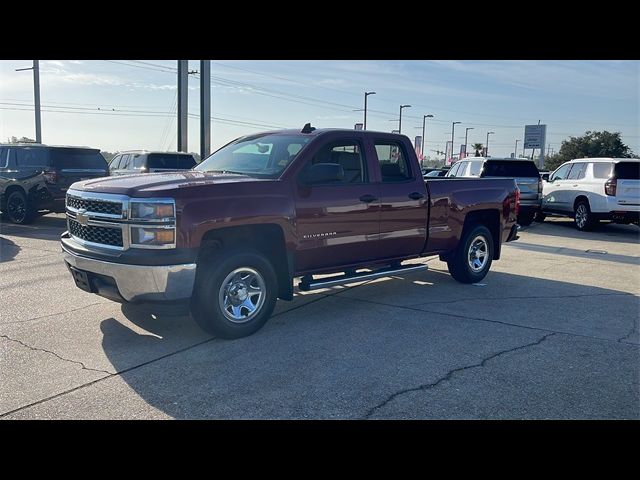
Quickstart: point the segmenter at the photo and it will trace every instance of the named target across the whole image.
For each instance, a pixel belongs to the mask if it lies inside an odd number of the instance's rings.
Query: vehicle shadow
[[[13,260],[22,248],[12,241],[4,237],[0,236],[0,262],[5,262]]]
[[[537,341],[552,331],[615,340],[634,341],[639,303],[636,296],[619,291],[491,271],[483,287],[459,284],[438,270],[384,278],[356,288],[304,295],[305,304],[272,317],[262,330],[249,337],[235,340],[216,339],[200,331],[188,316],[172,317],[125,305],[122,310],[129,323],[110,318],[101,321],[103,351],[127,387],[123,405],[114,405],[109,418],[135,418],[139,411],[159,411],[164,416],[181,419],[234,418],[359,418],[395,391],[433,382],[455,369],[476,364],[496,353]],[[563,343],[548,346],[543,360],[519,359],[523,370],[535,370],[535,386],[526,375],[487,388],[487,395],[499,402],[527,391],[524,414],[514,406],[513,418],[552,418],[558,401],[564,406],[577,402],[586,407],[579,411],[561,411],[560,418],[614,417],[621,412],[612,411],[605,398],[618,398],[618,405],[630,406],[623,414],[638,418],[637,373],[631,368],[603,369],[595,366],[619,361],[619,348],[573,347]],[[426,395],[413,407],[420,417],[444,417],[459,415],[444,404],[432,405]],[[561,362],[572,362],[572,376],[553,374],[566,366]],[[390,416],[403,419],[402,412]],[[630,365],[637,358],[630,353]],[[130,388],[139,398],[131,397]]]
[[[25,225],[18,225],[5,221],[0,222],[0,233],[5,235],[32,239],[49,240],[59,240],[61,234],[67,229],[66,217],[58,215],[45,215],[37,217],[32,223]]]
[[[640,240],[640,228],[635,225],[626,225],[604,222],[600,222],[593,231],[587,232],[578,231],[575,226],[573,219],[560,217],[551,217],[540,223],[535,223],[526,229],[538,235],[561,237],[580,240],[593,240],[600,241],[605,240],[608,242],[637,244]]]

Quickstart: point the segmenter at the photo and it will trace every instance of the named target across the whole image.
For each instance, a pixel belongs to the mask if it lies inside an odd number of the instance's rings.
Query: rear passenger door
[[[380,200],[381,204],[380,223],[380,245],[382,253],[385,258],[410,256],[420,253],[424,248],[427,232],[428,202],[424,180],[416,165],[410,161],[406,145],[400,141],[380,138],[373,140],[380,176]]]
[[[378,185],[369,181],[373,162],[366,153],[366,147],[361,136],[336,138],[320,144],[306,156],[304,162],[294,181],[295,214],[298,243],[296,254],[296,268],[297,272],[319,270],[325,268],[359,263],[378,257],[380,202],[378,195]],[[319,184],[308,185],[304,180],[307,169],[317,163],[337,163],[342,165],[345,174],[343,180]]]
[[[543,187],[543,208],[552,211],[564,212],[567,211],[568,196],[569,194],[567,177],[568,177],[572,164],[565,164],[560,167],[550,175],[549,180]]]

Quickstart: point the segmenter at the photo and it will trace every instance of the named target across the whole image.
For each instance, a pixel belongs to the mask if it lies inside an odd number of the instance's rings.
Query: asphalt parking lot
[[[0,225],[0,419],[250,419],[640,419],[640,360],[638,323],[640,316],[640,230],[635,226],[605,225],[590,234],[576,231],[570,219],[553,218],[522,230],[519,240],[505,246],[503,256],[480,285],[463,285],[454,281],[438,258],[429,258],[429,271],[297,295],[293,302],[279,302],[274,316],[258,334],[232,342],[206,336],[190,319],[123,306],[77,289],[62,261],[58,239],[65,226],[64,215],[47,215],[28,226]]]

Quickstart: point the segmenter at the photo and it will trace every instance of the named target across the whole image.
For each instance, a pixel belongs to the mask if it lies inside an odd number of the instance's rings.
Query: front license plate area
[[[76,269],[75,267],[69,266],[69,269],[73,277],[77,287],[92,294],[92,290],[88,274],[84,271]]]

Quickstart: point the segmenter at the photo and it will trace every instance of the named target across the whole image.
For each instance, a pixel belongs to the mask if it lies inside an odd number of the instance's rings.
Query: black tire
[[[590,207],[588,201],[582,200],[575,205],[574,212],[574,222],[577,229],[581,231],[589,231],[595,228],[595,227],[599,222],[594,217],[590,210]]]
[[[539,210],[541,211],[537,211],[535,216],[534,219],[535,222],[542,223],[546,219],[546,215],[543,211]]]
[[[4,212],[9,221],[16,224],[28,224],[34,219],[34,212],[25,195],[21,190],[15,190],[10,193],[6,200]]]
[[[449,272],[456,281],[463,283],[475,283],[481,281],[486,275],[491,267],[493,256],[493,241],[491,233],[488,228],[482,225],[472,225],[465,229],[461,238],[458,246],[450,258],[447,262]],[[485,247],[486,260],[480,269],[476,270],[472,268],[470,264],[472,251],[472,244],[475,244],[478,237],[482,237]]]
[[[517,223],[521,225],[522,226],[529,226],[533,222],[535,214],[535,211],[528,211],[520,214],[517,218]]]
[[[236,249],[232,250],[222,250],[203,265],[198,265],[198,270],[191,307],[191,313],[194,320],[204,331],[220,338],[233,339],[248,336],[259,330],[269,318],[276,304],[278,288],[277,276],[270,262],[258,251],[246,249]],[[261,300],[257,293],[246,295],[250,288],[258,286],[265,297]],[[253,313],[239,301],[244,297],[257,310]],[[233,293],[224,295],[223,284],[234,290],[237,303],[232,301]],[[229,304],[225,313],[220,300],[229,298]],[[243,282],[243,272],[253,279]],[[243,270],[233,277],[228,278],[235,270]],[[236,313],[243,318],[231,319]],[[257,272],[257,276],[250,272]]]

